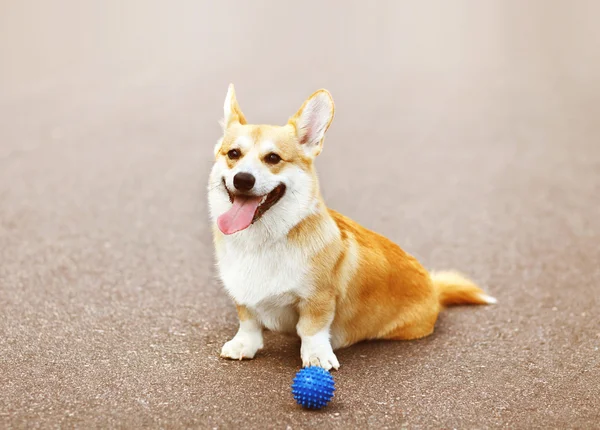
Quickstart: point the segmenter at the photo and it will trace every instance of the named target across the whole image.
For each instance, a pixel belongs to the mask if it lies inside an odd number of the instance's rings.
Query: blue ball
[[[335,389],[334,386],[334,380],[330,373],[324,369],[320,367],[311,366],[300,370],[295,377],[292,384],[292,393],[296,402],[304,408],[315,409],[320,409],[327,405],[333,397]]]

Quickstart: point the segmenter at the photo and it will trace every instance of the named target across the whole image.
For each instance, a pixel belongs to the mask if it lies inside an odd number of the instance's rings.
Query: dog
[[[300,354],[303,366],[320,366],[327,370],[338,369],[340,365],[334,351],[360,341],[374,339],[407,340],[422,338],[431,334],[440,311],[445,305],[468,304],[493,304],[496,300],[458,272],[429,273],[417,260],[387,238],[367,229],[326,206],[320,193],[319,183],[313,162],[322,150],[325,134],[334,118],[334,102],[329,92],[322,89],[311,95],[284,126],[252,125],[248,123],[237,101],[234,88],[230,84],[224,104],[223,135],[214,148],[215,161],[210,174],[208,189],[209,208],[219,277],[236,306],[239,323],[237,334],[222,347],[221,356],[230,359],[252,359],[263,346],[263,329],[297,334],[301,340]]]

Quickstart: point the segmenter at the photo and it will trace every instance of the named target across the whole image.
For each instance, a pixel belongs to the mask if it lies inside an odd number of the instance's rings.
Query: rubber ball
[[[334,395],[335,387],[335,383],[333,378],[329,372],[321,367],[312,366],[304,368],[297,372],[292,384],[292,393],[296,402],[304,408],[313,409],[320,409],[324,407],[330,402]]]

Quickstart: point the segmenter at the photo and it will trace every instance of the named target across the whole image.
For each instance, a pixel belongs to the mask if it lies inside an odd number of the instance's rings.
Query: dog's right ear
[[[236,99],[234,85],[230,83],[224,104],[224,117],[222,125],[225,130],[233,124],[237,123],[243,125],[247,123],[246,119]]]

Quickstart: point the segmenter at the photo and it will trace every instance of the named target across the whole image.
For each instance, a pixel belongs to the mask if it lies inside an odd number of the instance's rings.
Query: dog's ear
[[[247,123],[246,119],[236,99],[234,85],[230,83],[224,104],[224,113],[223,126],[224,130],[225,130],[234,123],[245,124]]]
[[[299,143],[304,147],[305,151],[313,156],[317,156],[321,151],[325,133],[329,127],[334,117],[334,105],[333,100],[330,94],[327,90],[321,89],[312,94],[304,103],[295,115],[287,122],[294,126]]]

